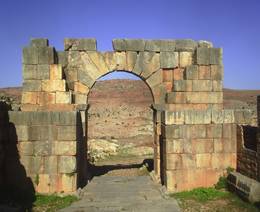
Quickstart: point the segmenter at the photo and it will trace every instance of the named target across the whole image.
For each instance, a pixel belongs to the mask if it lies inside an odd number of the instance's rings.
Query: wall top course
[[[203,40],[196,41],[191,39],[112,39],[112,43],[114,51],[138,51],[136,52],[143,51],[159,52],[176,51],[194,51],[197,47],[208,48],[213,48],[213,44],[211,42]],[[64,38],[64,51],[97,51],[97,43],[96,39],[92,38]],[[32,38],[30,43],[30,47],[45,47],[49,46],[49,41],[45,38]]]
[[[138,39],[115,39],[111,42],[113,43],[113,47],[115,51],[153,51],[157,52],[172,51],[194,51],[197,47],[212,48],[213,46],[211,42],[205,41],[195,41],[191,39],[175,39],[177,40],[171,39],[152,40]]]

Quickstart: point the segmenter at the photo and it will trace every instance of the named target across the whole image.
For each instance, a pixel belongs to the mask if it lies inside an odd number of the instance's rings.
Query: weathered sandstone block
[[[72,96],[71,92],[56,92],[56,103],[59,104],[71,104]]]
[[[43,80],[42,83],[42,91],[52,92],[57,91],[66,91],[65,82],[65,80]]]
[[[50,65],[50,80],[62,80],[62,65],[60,64],[54,64]]]
[[[174,68],[179,66],[178,62],[179,58],[178,53],[176,52],[161,52],[160,55],[160,62],[161,68]]]

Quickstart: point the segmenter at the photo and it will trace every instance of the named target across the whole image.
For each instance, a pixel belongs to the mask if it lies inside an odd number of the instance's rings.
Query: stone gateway
[[[69,193],[86,184],[91,174],[89,170],[86,152],[87,133],[88,93],[99,78],[113,71],[124,71],[132,73],[140,77],[149,87],[152,93],[154,102],[152,106],[154,113],[154,161],[155,173],[160,182],[165,185],[168,191],[177,192],[199,187],[206,187],[213,186],[228,167],[236,168],[237,154],[237,124],[247,124],[248,111],[236,110],[223,110],[223,76],[222,49],[213,47],[211,43],[206,41],[178,40],[114,39],[113,44],[114,51],[108,52],[101,52],[97,51],[95,39],[64,39],[64,51],[56,51],[54,47],[49,46],[48,39],[32,39],[29,45],[23,49],[23,86],[21,111],[9,111],[4,126],[12,126],[16,136],[10,135],[3,139],[17,143],[21,164],[37,192],[44,193],[62,192]],[[14,162],[11,155],[8,155],[10,168]],[[14,178],[11,171],[6,173],[5,179],[8,180],[10,174]]]

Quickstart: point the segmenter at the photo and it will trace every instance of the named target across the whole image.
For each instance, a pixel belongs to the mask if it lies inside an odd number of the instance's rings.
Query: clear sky
[[[31,37],[44,37],[49,39],[51,45],[59,50],[63,50],[63,38],[68,37],[89,37],[97,39],[98,51],[112,50],[112,38],[179,39],[190,38],[196,40],[209,40],[213,42],[215,47],[224,47],[224,86],[229,88],[252,89],[260,89],[260,0],[145,0],[0,0],[0,39],[1,43],[0,60],[0,87],[21,85],[22,81],[21,60],[22,47],[27,45]]]

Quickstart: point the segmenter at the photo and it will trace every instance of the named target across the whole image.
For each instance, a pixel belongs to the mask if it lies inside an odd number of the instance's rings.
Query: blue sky
[[[224,47],[224,86],[229,88],[252,89],[260,89],[260,0],[254,0],[159,0],[155,1],[151,0],[58,0],[0,0],[0,39],[1,43],[0,60],[0,87],[21,85],[22,81],[21,48],[27,45],[31,37],[45,37],[49,39],[51,45],[59,50],[63,50],[63,38],[68,37],[89,37],[97,39],[99,51],[112,50],[112,38],[141,38],[150,39],[154,38],[163,39],[174,39],[189,38],[197,40],[211,40],[216,47]]]

